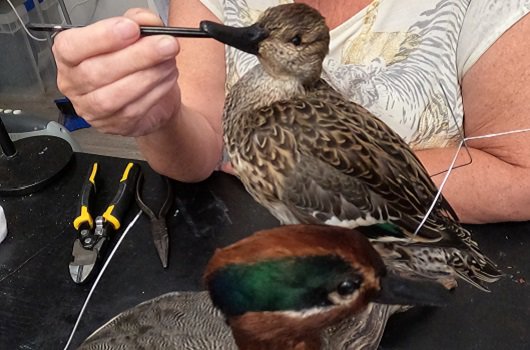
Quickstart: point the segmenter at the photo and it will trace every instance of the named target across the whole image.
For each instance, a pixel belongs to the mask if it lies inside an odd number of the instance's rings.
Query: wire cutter
[[[80,205],[78,214],[73,222],[73,226],[78,232],[78,237],[74,242],[72,253],[72,259],[69,265],[70,275],[75,283],[81,284],[87,281],[95,272],[100,260],[104,257],[112,232],[119,230],[123,218],[131,202],[134,192],[134,188],[140,168],[138,164],[131,162],[126,166],[119,183],[117,191],[114,197],[103,213],[94,219],[89,211],[96,192],[96,179],[98,172],[98,164],[94,162],[89,170],[88,175],[83,185],[80,200]]]
[[[157,216],[144,202],[141,197],[141,187],[144,175],[140,174],[137,181],[136,192],[136,201],[141,210],[149,217],[151,224],[151,231],[155,247],[162,264],[163,268],[167,268],[168,264],[169,246],[169,237],[166,219],[167,212],[173,202],[174,196],[173,190],[170,182],[168,178],[164,176],[167,189],[166,198],[159,211]]]

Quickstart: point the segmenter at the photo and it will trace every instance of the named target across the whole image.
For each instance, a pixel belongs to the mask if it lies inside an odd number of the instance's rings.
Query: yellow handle
[[[82,206],[80,215],[74,219],[73,225],[76,230],[79,230],[80,225],[85,222],[89,223],[90,228],[93,228],[94,226],[93,218],[92,217],[88,211],[88,209],[86,206]]]
[[[78,216],[73,220],[73,225],[76,230],[80,229],[81,225],[85,223],[89,225],[91,230],[94,226],[94,222],[92,217],[89,211],[89,207],[91,199],[94,195],[96,190],[95,181],[96,176],[98,169],[98,164],[94,162],[89,170],[88,175],[83,185],[82,190],[80,196],[80,207]]]
[[[108,207],[102,215],[103,218],[113,226],[114,230],[118,230],[121,226],[121,223],[132,199],[138,174],[140,170],[140,165],[131,162],[127,164],[119,183],[117,192]]]
[[[118,218],[113,215],[112,212],[114,209],[115,205],[110,205],[102,215],[103,218],[107,221],[113,226],[114,230],[118,230],[120,228],[121,224]]]

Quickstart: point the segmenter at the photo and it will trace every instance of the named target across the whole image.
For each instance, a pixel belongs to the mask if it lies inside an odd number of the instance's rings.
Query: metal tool
[[[137,181],[136,190],[136,201],[141,210],[149,217],[151,224],[151,231],[155,247],[157,251],[163,267],[167,268],[168,264],[169,246],[169,237],[166,219],[167,213],[173,202],[174,194],[171,184],[168,178],[164,176],[167,189],[166,198],[159,211],[157,216],[144,202],[141,197],[141,188],[144,175],[140,174]]]
[[[69,265],[70,274],[74,282],[80,284],[86,282],[95,272],[100,262],[104,257],[109,241],[112,237],[112,233],[119,230],[123,218],[130,205],[134,192],[134,188],[140,168],[138,164],[130,162],[126,166],[119,183],[117,191],[114,197],[103,213],[94,219],[89,211],[96,194],[96,177],[98,173],[98,164],[94,163],[90,169],[81,191],[79,212],[73,222],[73,226],[78,232],[78,237],[74,242],[72,253],[72,259]]]
[[[210,35],[199,28],[170,27],[152,26],[140,26],[140,31],[141,35],[145,36],[152,35],[169,35],[179,37],[207,38],[211,37]],[[74,28],[81,28],[85,26],[80,25],[68,25],[64,24],[60,25],[56,24],[49,24],[34,23],[26,25],[29,30],[38,31],[53,32],[55,33]]]

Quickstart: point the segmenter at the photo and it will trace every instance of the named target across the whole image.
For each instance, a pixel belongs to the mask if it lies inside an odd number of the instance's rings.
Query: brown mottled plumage
[[[322,16],[315,10],[304,4],[285,4],[266,10],[253,26],[235,29],[210,22],[202,22],[201,27],[219,41],[256,55],[261,63],[249,71],[233,86],[226,99],[223,121],[225,144],[234,169],[250,194],[284,224],[311,223],[356,227],[369,237],[389,268],[404,275],[419,276],[437,281],[448,288],[454,288],[458,277],[483,290],[487,290],[485,284],[498,280],[501,275],[493,262],[480,251],[468,232],[458,223],[456,214],[447,201],[440,195],[431,214],[418,232],[414,234],[435,198],[438,190],[413,152],[398,134],[364,108],[346,99],[321,78],[322,62],[328,51],[329,31]],[[380,339],[373,339],[374,347]]]

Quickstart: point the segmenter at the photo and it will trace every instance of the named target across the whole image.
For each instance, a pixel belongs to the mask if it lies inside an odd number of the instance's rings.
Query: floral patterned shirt
[[[460,138],[464,115],[460,83],[464,74],[493,43],[507,30],[530,11],[530,0],[374,0],[370,5],[331,31],[330,52],[324,62],[323,78],[350,99],[362,105],[393,128],[415,149],[443,147],[453,144]],[[201,0],[204,5],[225,24],[235,26],[251,25],[266,8],[280,4],[293,2],[290,0]],[[256,57],[228,46],[226,50],[227,74],[226,86],[227,92],[236,81],[258,62]]]

